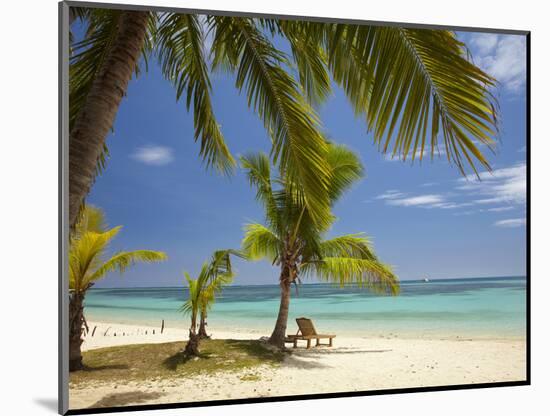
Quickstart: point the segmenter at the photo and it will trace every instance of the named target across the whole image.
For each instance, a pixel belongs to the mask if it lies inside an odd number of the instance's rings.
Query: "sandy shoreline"
[[[70,387],[70,408],[78,408],[228,399],[382,389],[525,380],[526,344],[522,339],[407,339],[389,336],[383,337],[364,337],[343,335],[336,337],[334,348],[320,347],[310,349],[298,348],[277,368],[268,366],[229,373],[219,373],[213,376],[198,376],[123,384],[107,383],[74,386]],[[87,336],[83,346],[85,350],[117,345],[181,341],[187,339],[187,331],[179,328],[166,328],[161,336],[159,328],[89,322],[90,330],[97,326],[94,337]],[[257,339],[265,333],[235,332],[221,332],[216,330],[212,332],[215,339]],[[254,375],[252,381],[242,381],[249,375]]]

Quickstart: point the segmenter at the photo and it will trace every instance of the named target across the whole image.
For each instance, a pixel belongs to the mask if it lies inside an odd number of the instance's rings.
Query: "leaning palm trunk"
[[[196,331],[196,315],[192,315],[192,321],[191,326],[189,330],[189,339],[186,345],[184,352],[185,356],[199,356],[200,352],[199,351],[199,347],[200,337]]]
[[[84,294],[74,293],[70,296],[69,313],[69,371],[76,371],[83,368],[82,360],[81,345],[83,341],[82,338],[82,332],[85,324],[83,312],[83,306]]]
[[[282,275],[280,281],[281,293],[281,297],[279,310],[277,319],[275,327],[269,340],[269,343],[279,348],[284,348],[284,342],[286,335],[286,331],[289,311],[291,287],[289,286],[291,285],[290,280]]]
[[[187,343],[185,348],[184,353],[187,356],[199,356],[200,353],[199,348],[200,337],[194,330],[190,330],[189,333],[189,339]]]
[[[98,161],[103,150],[106,137],[111,129],[118,109],[139,59],[145,41],[149,12],[128,11],[121,14],[117,36],[112,47],[109,51],[101,69],[91,86],[84,105],[76,117],[73,128],[70,133],[69,156],[69,217],[71,229],[76,223],[80,208],[94,180]]]
[[[206,333],[206,325],[207,325],[206,321],[207,313],[206,311],[202,311],[200,315],[199,329],[198,334],[199,338],[203,339],[207,339],[211,337]]]

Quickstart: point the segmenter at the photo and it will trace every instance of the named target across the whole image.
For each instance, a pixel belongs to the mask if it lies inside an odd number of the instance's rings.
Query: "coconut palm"
[[[342,287],[352,283],[376,292],[396,295],[399,290],[398,280],[389,266],[382,263],[373,252],[369,239],[362,234],[354,234],[325,239],[329,226],[321,227],[312,220],[309,210],[299,193],[295,192],[295,185],[284,175],[272,178],[269,158],[264,154],[242,156],[241,162],[251,183],[256,189],[256,198],[264,207],[266,224],[250,223],[245,226],[245,235],[242,242],[242,252],[251,260],[266,259],[280,268],[279,282],[281,290],[281,300],[276,324],[269,340],[270,343],[280,348],[284,347],[292,284],[300,283],[300,277],[315,275],[319,280],[338,284]],[[343,146],[330,144],[328,148],[327,159],[331,172],[328,191],[332,205],[356,181],[362,176],[363,168],[356,155]]]
[[[476,162],[489,169],[488,162],[475,143],[491,144],[497,125],[494,97],[489,93],[494,80],[470,62],[465,47],[452,31],[219,16],[202,16],[180,13],[71,8],[74,20],[84,22],[87,27],[84,39],[71,45],[70,86],[70,202],[69,213],[71,227],[76,223],[79,209],[89,191],[98,170],[104,167],[106,152],[105,141],[133,73],[139,73],[140,65],[156,57],[166,78],[174,84],[177,98],[185,98],[187,109],[194,113],[195,140],[200,141],[200,154],[208,166],[213,166],[223,172],[231,172],[234,161],[227,147],[212,107],[210,71],[224,70],[234,75],[236,88],[246,95],[249,107],[260,116],[272,140],[271,160],[282,168],[284,175],[300,187],[311,218],[324,227],[330,222],[329,198],[327,194],[329,172],[325,160],[326,146],[319,131],[319,120],[315,109],[331,95],[331,78],[344,90],[357,116],[364,118],[379,148],[403,159],[434,155],[443,144],[447,157],[463,172],[467,164],[476,172]],[[290,55],[274,46],[274,37],[283,37],[290,47]],[[211,44],[208,52],[204,46],[207,41]]]
[[[217,294],[222,290],[223,286],[232,282],[234,276],[231,265],[230,254],[236,254],[237,252],[233,250],[221,250],[214,252],[209,262],[203,262],[200,273],[196,279],[192,279],[189,274],[185,272],[185,277],[188,283],[188,298],[181,308],[181,310],[185,315],[190,315],[191,321],[189,332],[189,339],[185,348],[184,353],[189,356],[195,356],[199,355],[199,345],[200,339],[208,337],[206,330],[206,319],[208,310],[212,307]],[[197,319],[200,315],[199,331],[197,333]]]
[[[156,251],[144,250],[139,250],[127,252],[119,252],[109,257],[107,255],[109,244],[121,230],[121,226],[108,229],[105,224],[104,214],[100,209],[90,206],[85,206],[83,213],[72,237],[69,252],[69,289],[70,293],[69,322],[70,331],[69,336],[69,367],[71,372],[82,368],[82,356],[81,352],[82,336],[84,328],[88,329],[84,315],[84,301],[87,291],[99,280],[105,277],[109,272],[117,270],[121,273],[136,262],[157,262],[167,259],[165,253]]]

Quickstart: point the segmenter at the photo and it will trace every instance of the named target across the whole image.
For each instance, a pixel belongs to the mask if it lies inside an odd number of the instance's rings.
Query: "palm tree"
[[[200,154],[208,166],[213,166],[223,172],[230,172],[235,163],[226,145],[212,106],[210,71],[223,70],[235,75],[236,88],[247,96],[249,106],[260,116],[272,140],[271,160],[280,166],[287,178],[300,185],[310,216],[322,227],[330,222],[329,198],[327,194],[329,171],[325,159],[327,149],[320,133],[320,123],[315,109],[331,95],[331,78],[344,90],[357,116],[364,118],[381,152],[390,151],[404,160],[428,153],[433,157],[442,142],[448,158],[464,174],[465,164],[477,172],[476,161],[486,168],[490,166],[475,142],[490,145],[497,126],[495,100],[489,91],[496,81],[470,62],[466,48],[452,31],[219,16],[203,16],[174,13],[71,8],[73,20],[85,22],[87,29],[84,39],[71,45],[70,86],[70,223],[72,228],[77,220],[79,210],[97,174],[104,166],[107,153],[105,141],[133,73],[139,74],[140,59],[147,63],[153,57],[157,58],[164,74],[175,86],[177,99],[184,97],[188,111],[192,108],[194,116],[195,140],[200,140]],[[286,54],[274,46],[273,38],[284,37],[290,46],[291,54]],[[209,54],[204,47],[208,37],[212,41]]]
[[[265,211],[266,224],[252,223],[246,225],[244,238],[242,242],[242,252],[251,260],[267,259],[280,268],[279,282],[281,290],[281,300],[276,324],[269,340],[275,347],[283,348],[287,324],[292,283],[300,283],[300,276],[315,276],[320,280],[339,284],[341,287],[353,283],[360,287],[365,287],[378,293],[397,294],[399,290],[399,283],[391,268],[378,260],[368,239],[362,234],[345,235],[329,239],[324,238],[330,226],[320,227],[313,221],[308,208],[301,197],[295,190],[297,186],[283,175],[272,179],[269,158],[264,154],[241,157],[241,162],[252,185],[256,187],[256,198],[262,204]],[[330,167],[329,195],[332,205],[356,181],[362,176],[363,168],[356,155],[343,146],[330,144],[328,148],[327,160]]]
[[[191,321],[189,332],[189,339],[184,350],[184,354],[188,356],[198,356],[200,339],[208,337],[206,333],[206,322],[207,312],[212,306],[215,300],[216,295],[221,291],[223,286],[232,282],[234,276],[231,265],[230,254],[236,254],[236,250],[221,250],[214,252],[209,262],[203,262],[199,276],[193,280],[187,272],[184,273],[188,284],[188,298],[181,308],[182,313],[190,315]],[[200,321],[199,330],[197,333],[197,319],[200,314]]]
[[[100,209],[90,206],[86,206],[72,236],[69,253],[69,287],[70,295],[69,318],[69,368],[71,372],[83,368],[81,349],[83,329],[87,327],[84,315],[84,301],[87,291],[99,280],[105,277],[107,273],[117,270],[122,273],[129,267],[138,261],[145,262],[156,262],[165,260],[167,257],[165,253],[156,251],[144,250],[117,253],[108,258],[106,256],[109,245],[119,232],[122,226],[107,229],[103,213]]]

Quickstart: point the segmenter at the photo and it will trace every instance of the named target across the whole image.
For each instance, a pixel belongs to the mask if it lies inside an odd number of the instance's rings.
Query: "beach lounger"
[[[289,343],[293,343],[293,347],[296,348],[298,340],[304,340],[308,342],[306,348],[310,349],[311,345],[311,340],[316,339],[316,346],[323,345],[333,346],[333,339],[337,335],[318,334],[311,320],[304,317],[295,319],[299,328],[296,335],[289,335],[285,338],[285,342]],[[320,341],[322,339],[329,339],[329,344],[321,344]]]

